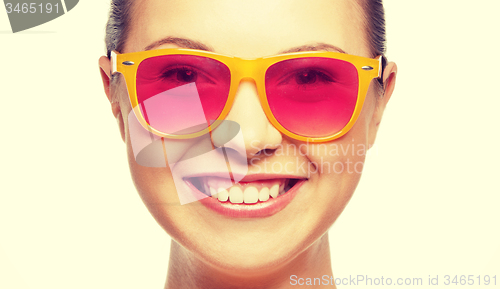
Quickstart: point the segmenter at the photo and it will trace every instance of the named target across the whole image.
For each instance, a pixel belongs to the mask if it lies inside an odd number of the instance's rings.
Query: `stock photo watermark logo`
[[[63,15],[73,9],[78,4],[79,0],[8,0],[4,0],[5,7],[13,33],[26,30],[35,27],[53,20]]]
[[[169,168],[181,206],[190,203],[209,197],[206,193],[197,192],[186,180],[201,175],[216,175],[224,184],[224,190],[242,180],[248,171],[245,147],[242,131],[238,123],[227,120],[222,121],[212,130],[194,137],[173,139],[161,137],[152,132],[151,128],[140,123],[137,115],[147,115],[148,122],[167,131],[173,131],[173,135],[180,135],[203,131],[208,128],[212,121],[208,123],[203,108],[195,82],[165,90],[145,100],[131,110],[128,116],[128,131],[133,154],[137,164],[144,167],[155,168]]]

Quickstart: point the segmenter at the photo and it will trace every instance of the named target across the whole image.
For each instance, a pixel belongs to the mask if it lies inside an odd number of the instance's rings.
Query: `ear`
[[[120,131],[122,139],[125,141],[125,137],[124,122],[122,115],[121,108],[118,99],[114,96],[114,92],[112,91],[110,86],[111,76],[111,64],[110,59],[105,56],[101,56],[99,60],[100,73],[102,80],[105,93],[111,105],[112,112],[117,121]]]
[[[397,66],[393,61],[387,64],[384,70],[383,80],[384,90],[384,94],[381,96],[377,96],[377,100],[375,106],[375,110],[370,123],[369,134],[369,147],[373,146],[382,118],[385,109],[387,104],[391,97],[395,87],[396,78],[397,70]]]

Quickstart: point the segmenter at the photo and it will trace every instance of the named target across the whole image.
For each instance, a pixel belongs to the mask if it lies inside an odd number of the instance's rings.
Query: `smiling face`
[[[132,109],[122,81],[119,91],[119,109],[123,119],[123,133],[128,149],[129,164],[135,184],[144,202],[159,224],[185,249],[196,258],[218,269],[240,269],[250,273],[271,272],[293,260],[322,237],[342,211],[351,197],[359,180],[366,151],[373,142],[386,100],[377,100],[378,91],[371,85],[359,118],[350,131],[342,137],[330,142],[314,144],[298,141],[283,135],[268,120],[260,103],[255,83],[245,79],[239,85],[233,105],[226,119],[237,123],[241,127],[243,154],[248,164],[248,172],[238,185],[230,185],[215,198],[208,197],[201,201],[180,205],[171,169],[145,167],[138,164],[132,151],[130,124],[126,118]],[[179,48],[209,49],[217,53],[244,58],[256,58],[278,54],[287,51],[320,50],[338,50],[353,55],[373,57],[368,47],[360,8],[355,1],[333,1],[329,0],[307,1],[298,0],[256,1],[231,0],[213,1],[187,0],[177,1],[150,0],[134,2],[130,31],[122,53],[141,51],[146,49]],[[181,180],[195,192],[208,194],[225,186],[223,178],[209,170]],[[249,204],[238,204],[240,199]],[[213,137],[216,143],[217,129]],[[191,76],[181,75],[184,80]],[[310,81],[306,76],[302,81]],[[226,192],[230,197],[226,202]]]

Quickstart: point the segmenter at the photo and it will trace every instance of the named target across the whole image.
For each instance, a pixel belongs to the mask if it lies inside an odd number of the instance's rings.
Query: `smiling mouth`
[[[286,178],[266,179],[249,182],[240,182],[233,184],[230,180],[217,177],[192,177],[185,180],[189,182],[200,192],[222,203],[235,204],[251,204],[264,203],[271,199],[275,199],[285,194],[301,181],[306,179],[290,178]]]

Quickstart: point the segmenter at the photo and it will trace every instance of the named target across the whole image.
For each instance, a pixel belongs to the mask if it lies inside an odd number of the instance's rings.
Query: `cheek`
[[[325,226],[330,226],[338,217],[342,212],[352,196],[359,182],[364,166],[365,159],[368,148],[367,142],[368,126],[365,114],[362,114],[354,126],[347,134],[340,138],[331,142],[309,145],[308,158],[313,167],[311,172],[316,181],[314,196],[314,201],[311,205],[319,206],[317,212],[323,212],[320,218]]]
[[[319,190],[324,193],[319,194],[325,203],[329,204],[329,208],[334,208],[335,215],[339,215],[351,197],[360,179],[363,170],[366,152],[365,143],[358,138],[353,138],[353,134],[347,134],[339,141],[326,144],[327,150],[322,147],[316,147],[315,149],[323,149],[323,152],[316,151],[315,155],[310,157],[311,162],[317,171],[318,184]]]
[[[309,146],[308,157],[317,171],[318,175],[322,178],[347,179],[351,179],[353,176],[358,179],[363,170],[365,157],[369,147],[367,142],[368,136],[368,124],[363,113],[351,130],[345,135],[339,139],[326,143],[314,144]]]
[[[351,172],[360,174],[362,170],[362,166],[366,155],[366,137],[362,134],[358,137],[354,138],[354,134],[346,134],[341,141],[332,142],[327,144],[316,145],[312,147],[309,157],[314,167],[316,167],[318,175],[343,175]]]
[[[200,208],[200,203],[194,202],[189,204],[181,205],[179,197],[172,174],[171,170],[165,157],[161,139],[152,139],[148,132],[144,130],[140,124],[134,121],[136,117],[132,114],[130,118],[124,118],[128,161],[133,182],[142,200],[151,214],[162,228],[175,240],[183,239],[186,235],[192,235],[197,231],[202,230],[201,226],[202,222],[195,222],[197,214]],[[144,158],[140,158],[142,152],[147,152],[145,159],[152,162],[144,164]],[[152,163],[155,167],[147,166]],[[184,227],[183,231],[179,230]]]
[[[149,132],[145,131],[137,121],[134,115],[130,113],[130,108],[124,118],[127,153],[127,157],[133,182],[141,198],[148,209],[161,225],[167,223],[159,220],[165,219],[165,215],[159,219],[159,212],[163,211],[168,212],[178,210],[180,202],[172,177],[170,169],[167,165],[160,139],[155,139],[150,136]]]
[[[128,147],[128,156],[129,166],[134,184],[143,200],[146,205],[167,204],[172,204],[179,203],[179,199],[175,193],[175,187],[172,181],[169,168],[165,167],[161,168],[151,168],[142,166],[137,163],[131,149],[130,144]]]
[[[155,168],[145,167],[138,164],[135,159],[130,142],[128,141],[127,146],[129,166],[134,184],[138,193],[146,207],[156,221],[173,239],[177,240],[182,239],[185,234],[179,228],[189,228],[200,229],[194,224],[189,224],[192,219],[193,209],[197,208],[193,205],[181,205],[169,167]]]
[[[122,101],[121,108],[125,130],[125,141],[127,149],[127,157],[131,174],[134,184],[145,204],[149,206],[149,204],[172,204],[179,201],[176,199],[175,188],[172,183],[170,168],[166,165],[166,161],[161,144],[161,138],[153,136],[150,132],[146,131],[137,120],[132,110],[128,101]],[[175,193],[166,193],[172,191]]]

